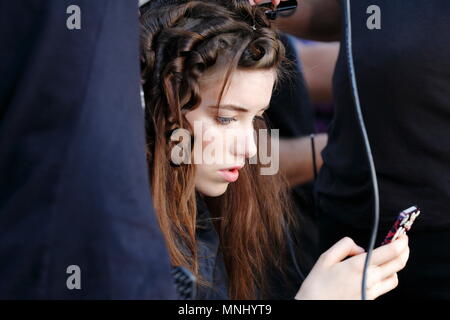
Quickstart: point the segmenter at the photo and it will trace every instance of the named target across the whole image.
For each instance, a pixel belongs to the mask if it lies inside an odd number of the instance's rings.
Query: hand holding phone
[[[415,220],[420,214],[420,209],[415,206],[409,208],[402,211],[398,216],[381,245],[387,244],[395,240],[403,234],[410,230]]]

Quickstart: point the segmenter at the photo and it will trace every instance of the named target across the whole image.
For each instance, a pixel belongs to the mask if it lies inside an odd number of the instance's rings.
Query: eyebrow
[[[209,108],[220,109],[225,109],[242,112],[248,112],[249,110],[241,106],[230,104],[226,104],[228,105],[221,105],[219,106],[215,105],[209,106]],[[261,109],[260,110],[260,111],[264,111],[268,109],[269,107],[269,105]]]

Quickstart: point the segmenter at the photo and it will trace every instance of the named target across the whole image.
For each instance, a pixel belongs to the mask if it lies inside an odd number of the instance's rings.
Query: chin
[[[223,183],[225,184],[204,185],[200,186],[196,186],[196,188],[199,192],[205,196],[210,197],[218,197],[222,195],[226,192],[228,187],[228,183]]]

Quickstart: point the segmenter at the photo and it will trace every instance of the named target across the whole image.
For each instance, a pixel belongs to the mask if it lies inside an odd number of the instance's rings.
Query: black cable
[[[296,256],[295,252],[292,238],[290,234],[290,230],[287,228],[285,224],[283,224],[285,232],[287,236],[287,241],[289,249],[290,254],[294,265],[295,270],[300,277],[302,282],[303,282],[305,278],[306,278],[304,274],[299,266]]]
[[[362,113],[356,79],[352,48],[351,17],[350,0],[345,0],[345,21],[347,53],[349,74],[354,101],[361,130],[369,163],[374,195],[374,220],[367,255],[365,260],[361,290],[362,300],[366,300],[366,290],[367,272],[373,249],[375,244],[379,223],[379,193],[375,167],[371,149]]]
[[[313,170],[314,176],[314,180],[317,180],[318,171],[317,166],[316,154],[315,141],[315,134],[310,134],[311,147],[312,151]]]

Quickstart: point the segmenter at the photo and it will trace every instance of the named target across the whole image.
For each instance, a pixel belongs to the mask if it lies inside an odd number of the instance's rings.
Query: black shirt
[[[212,222],[211,215],[203,197],[197,191],[196,195],[197,211],[197,224],[196,233],[197,247],[199,258],[199,273],[202,279],[208,283],[208,285],[201,285],[197,282],[197,294],[195,299],[221,300],[226,299],[230,299],[228,294],[229,286],[228,277],[220,244],[220,238]],[[292,299],[297,292],[301,284],[297,278],[298,276],[292,266],[291,256],[288,256],[286,261],[287,267],[283,272],[274,268],[268,269],[269,274],[267,280],[268,291],[263,294],[257,288],[256,299]]]
[[[199,261],[199,271],[201,278],[209,284],[207,286],[201,285],[197,285],[197,294],[196,299],[212,299],[216,300],[223,299],[228,299],[228,279],[222,253],[220,249],[220,239],[211,220],[211,216],[207,206],[202,196],[197,191],[196,195],[197,213],[197,223],[196,236]]]
[[[0,287],[0,299],[174,299],[176,295],[172,282],[168,253],[152,206],[145,153],[145,137],[144,118],[139,97],[139,69],[137,1],[96,1],[82,0],[74,2],[82,9],[81,29],[69,30],[66,26],[68,2],[56,0],[33,0],[29,1],[0,1]],[[68,290],[71,265],[78,265],[81,276],[81,289]]]
[[[353,45],[356,74],[363,113],[376,166],[380,192],[381,226],[387,228],[401,209],[417,204],[423,211],[413,229],[450,228],[450,11],[450,0],[360,0],[351,2]],[[336,114],[329,132],[329,142],[322,154],[324,162],[317,184],[317,191],[322,217],[330,215],[354,227],[367,227],[371,225],[373,195],[368,168],[368,163],[357,119],[348,77],[348,69],[343,39],[334,77],[334,93],[336,105]],[[365,24],[369,16],[366,12],[369,5],[378,5],[381,10],[381,30],[369,30]]]

